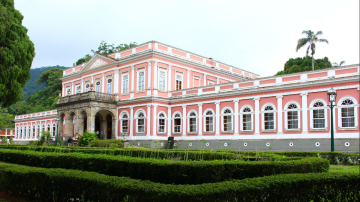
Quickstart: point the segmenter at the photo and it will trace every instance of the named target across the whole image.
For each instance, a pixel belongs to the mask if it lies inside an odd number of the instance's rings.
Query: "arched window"
[[[197,131],[197,122],[196,118],[197,120],[196,116],[197,116],[195,112],[191,111],[193,112],[190,112],[188,119],[189,124],[189,128],[188,129],[190,133],[196,133]]]
[[[20,127],[19,136],[21,139],[22,137],[22,127]]]
[[[297,109],[298,109],[297,105],[292,103],[293,104],[289,104],[287,108],[288,112],[287,110],[287,129],[298,129],[299,127],[299,118]]]
[[[50,132],[51,130],[50,125],[49,123],[47,126],[47,132],[51,133]]]
[[[313,128],[316,129],[324,129],[325,127],[325,114],[324,103],[320,101],[316,101],[313,105],[312,107],[315,108],[312,113],[314,114],[312,116],[313,120]]]
[[[45,126],[46,125],[42,125],[42,132],[46,131]]]
[[[232,131],[232,113],[230,109],[225,109],[223,112],[223,130],[224,132],[228,132]]]
[[[271,106],[269,105],[265,107],[264,112],[264,116],[263,120],[264,130],[274,130],[275,128],[275,117],[274,108]]]
[[[128,134],[128,127],[129,121],[129,117],[127,113],[123,113],[121,116],[121,133],[125,133]]]
[[[55,137],[56,133],[56,124],[53,124],[52,136]]]
[[[35,137],[36,131],[36,129],[35,125],[33,126],[32,137]]]
[[[214,132],[214,115],[213,111],[209,110],[208,109],[205,113],[204,117],[205,121],[205,132]]]
[[[181,117],[180,113],[176,113],[174,116],[173,123],[174,126],[173,131],[175,133],[181,133]]]
[[[355,127],[355,111],[353,106],[351,107],[348,105],[354,105],[354,102],[350,99],[346,99],[342,101],[341,106],[341,123],[343,128],[350,128]]]
[[[101,82],[99,81],[96,82],[96,87],[95,91],[98,92],[100,92],[100,88]]]
[[[251,131],[252,129],[252,116],[251,109],[249,107],[245,107],[242,111],[242,130],[245,131]]]
[[[140,133],[144,133],[145,131],[145,116],[143,112],[139,112],[137,118],[137,132]]]
[[[17,127],[17,132],[16,137],[17,139],[20,135],[19,127]]]
[[[26,130],[26,126],[24,126],[23,129],[23,137],[26,138],[26,132],[27,134]]]
[[[37,137],[40,137],[40,132],[41,134],[40,129],[40,125],[38,125],[37,128]]]
[[[112,94],[112,79],[110,78],[108,79],[107,80],[107,92],[108,94]]]
[[[28,136],[30,139],[31,135],[31,126],[28,126]]]
[[[160,113],[159,115],[158,122],[158,133],[165,133],[165,117],[164,113]]]

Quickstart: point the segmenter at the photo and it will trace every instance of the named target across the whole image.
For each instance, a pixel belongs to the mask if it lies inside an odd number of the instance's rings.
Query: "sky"
[[[154,40],[206,57],[211,57],[215,60],[264,76],[270,76],[283,69],[286,61],[290,58],[303,57],[306,53],[306,47],[296,51],[297,40],[304,37],[303,30],[322,31],[323,35],[319,38],[328,39],[329,43],[317,43],[315,58],[322,58],[326,56],[333,62],[346,61],[345,65],[359,64],[359,0],[283,0],[259,0],[255,1],[243,0],[118,0],[63,0],[59,1],[39,0],[15,0],[15,8],[24,15],[23,24],[28,30],[28,35],[35,45],[36,55],[32,64],[32,68],[57,65],[69,67],[80,58],[96,49],[102,40],[115,45],[126,43],[135,42],[139,44]]]

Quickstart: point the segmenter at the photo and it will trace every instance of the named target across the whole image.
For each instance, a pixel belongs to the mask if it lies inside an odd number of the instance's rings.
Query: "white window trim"
[[[121,75],[121,94],[129,94],[129,73],[124,73],[122,74]],[[127,74],[128,79],[127,80],[127,91],[128,92],[124,93],[124,88],[123,81],[124,83],[124,78]]]
[[[88,83],[85,83],[85,92],[89,92],[90,90],[90,86],[92,84]],[[88,89],[86,86],[86,85],[89,85]]]
[[[244,105],[240,110],[240,131],[246,132],[250,132],[253,131],[254,126],[253,128],[254,121],[253,123],[254,112],[253,108],[249,105]],[[247,115],[245,114],[250,114],[251,116],[251,130],[243,130],[243,115]],[[251,112],[244,112],[242,111],[246,108],[250,108]]]
[[[99,80],[98,80],[96,81],[95,82],[95,92],[101,92],[101,83],[103,83]],[[99,91],[97,91],[97,87],[99,87]],[[99,82],[99,85],[96,84]]]
[[[106,89],[104,93],[110,94],[112,94],[112,93],[114,89],[113,88],[113,82],[114,84],[113,80],[114,81],[113,77],[106,77],[105,79],[106,87],[105,85]],[[108,86],[110,83],[111,88],[111,92],[109,93],[108,92]],[[111,79],[111,82],[109,83],[108,80]]]
[[[318,129],[323,130],[323,129],[327,130],[328,126],[328,117],[327,112],[328,114],[328,109],[327,105],[328,105],[326,101],[322,99],[316,99],[312,101],[309,106],[310,116],[310,120],[309,125],[310,123],[310,129],[312,130],[316,130]],[[324,116],[325,124],[325,128],[314,128],[313,117],[313,112],[314,110],[318,110],[320,109],[324,109]],[[322,102],[324,106],[325,107],[314,107],[314,104],[317,102]]]
[[[178,111],[177,111],[173,113],[172,122],[172,133],[179,134],[183,133],[182,132],[182,125],[184,124],[183,121],[182,114]],[[181,122],[180,127],[180,132],[175,132],[175,126],[174,122],[175,116],[176,114],[180,114],[180,117],[176,117],[176,119],[180,119],[180,124]]]
[[[80,85],[76,85],[75,88],[75,94],[81,93],[81,86]]]
[[[181,76],[181,89],[178,90],[181,90],[185,88],[183,88],[184,84],[184,80],[183,82],[184,78],[183,74],[175,73],[175,80],[174,78],[175,86],[175,91],[176,89],[176,88],[177,75],[179,75]]]
[[[31,138],[31,132],[32,134],[31,126],[28,126],[28,137]]]
[[[234,114],[232,108],[228,107],[224,107],[222,110],[221,115],[220,113],[221,119],[221,132],[223,133],[227,133],[234,132]],[[231,116],[231,130],[229,131],[225,131],[224,128],[224,116]],[[228,109],[232,112],[229,114],[224,114],[224,111],[227,110]]]
[[[65,91],[66,95],[66,96],[70,96],[71,95],[71,91],[70,87],[67,87]]]
[[[146,89],[146,73],[145,75],[146,71],[146,68],[138,70],[136,70],[137,74],[137,92],[144,92]],[[142,72],[144,73],[143,78],[144,76],[144,89],[142,90],[139,89],[140,85],[139,84],[140,78],[139,80],[140,76],[138,75]]]
[[[54,122],[52,129],[52,136],[55,137],[56,135],[56,130],[57,132],[56,125]],[[54,130],[55,130],[55,131],[54,132]]]
[[[145,135],[146,129],[146,121],[147,119],[145,111],[141,109],[140,109],[138,110],[137,110],[136,114],[135,112],[136,115],[134,119],[136,119],[136,133],[144,133]],[[140,119],[144,119],[144,132],[139,132],[138,129],[138,125],[139,127],[138,120]],[[140,118],[137,116],[141,113],[145,114],[143,115],[145,116]]]
[[[298,103],[295,101],[289,101],[289,102],[285,104],[284,111],[284,124],[285,130],[299,130],[300,128],[301,112],[300,114],[301,110],[299,103]],[[298,118],[297,121],[298,128],[294,129],[289,129],[288,126],[288,112],[292,111],[290,112],[295,111],[297,111]],[[288,109],[288,108],[290,104],[294,104],[298,107],[295,109]]]
[[[277,120],[276,122],[277,117],[277,113],[275,105],[271,103],[267,103],[263,105],[262,108],[261,112],[260,112],[262,116],[261,119],[262,126],[261,127],[263,132],[271,131],[275,130],[276,132],[277,128]],[[274,129],[266,129],[265,131],[265,113],[273,113],[274,115]],[[265,111],[265,109],[268,105],[269,106],[273,107],[274,110],[269,111]]]
[[[128,120],[128,131],[125,133],[129,134],[129,128],[130,130],[129,122],[130,124],[130,120],[129,116],[130,117],[128,112],[126,111],[122,111],[120,114],[119,118],[120,122],[120,133],[124,134],[122,133],[124,133],[123,128],[123,120]],[[124,118],[122,117],[126,114],[128,117],[129,118]]]
[[[157,90],[163,91],[167,91],[167,77],[168,71],[167,70],[159,69],[158,72],[159,77],[158,82],[158,87],[159,89]],[[164,88],[165,86],[164,90],[162,89],[160,89],[160,74],[161,72],[165,72],[165,79]]]
[[[188,133],[189,133],[193,134],[198,132],[198,115],[196,111],[195,110],[191,110],[188,112],[187,119],[187,129]],[[190,118],[195,118],[195,126],[196,126],[195,128],[195,132],[190,132]],[[194,116],[190,116],[190,115],[193,111],[195,113],[195,117]]]
[[[209,81],[208,80],[208,85],[215,85],[215,82]]]
[[[204,109],[203,120],[203,124],[204,122],[203,126],[204,126],[203,128],[203,132],[206,133],[213,133],[215,132],[216,122],[216,116],[214,110],[210,108],[209,108],[205,110]],[[212,124],[213,126],[212,131],[206,131],[206,117],[213,117],[213,124]],[[209,111],[210,111],[214,114],[210,116],[211,115],[207,115],[205,114]]]
[[[36,127],[37,126],[33,125],[32,130],[32,136],[35,137],[36,131]]]
[[[339,100],[337,104],[338,112],[338,128],[341,129],[354,129],[358,128],[358,107],[359,107],[356,99],[350,96],[345,96],[340,99]],[[355,124],[354,127],[342,127],[342,118],[341,109],[344,108],[349,108],[352,107],[354,108],[354,120]],[[341,105],[342,103],[345,99],[351,99],[353,101],[354,105]],[[334,115],[335,117],[335,114]]]
[[[166,134],[167,130],[167,116],[165,112],[164,111],[160,111],[162,112],[159,112],[157,117],[156,117],[157,133],[160,134]],[[159,119],[165,119],[164,124],[164,132],[160,132],[159,129],[160,127],[159,123]],[[160,114],[164,114],[164,117],[160,117]]]

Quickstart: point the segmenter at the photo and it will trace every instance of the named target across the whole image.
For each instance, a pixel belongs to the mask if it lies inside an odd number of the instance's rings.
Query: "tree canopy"
[[[34,45],[27,35],[27,29],[22,24],[23,17],[21,13],[14,8],[14,0],[1,0],[0,3],[0,75],[0,106],[7,107],[21,99],[22,87],[24,87],[27,81],[30,77],[30,70],[33,59],[35,55],[35,50]]]
[[[14,115],[8,113],[7,109],[3,108],[0,108],[0,129],[11,128],[15,127],[14,126],[14,123],[12,122],[14,119]]]
[[[294,59],[295,58],[291,58],[285,63],[284,68],[284,70],[277,72],[276,76],[277,75],[280,75],[293,73],[300,72],[308,71],[312,70],[312,58],[308,56],[303,58],[299,57]],[[322,58],[324,59],[315,59],[314,62],[315,66],[315,70],[320,69],[328,68],[332,67],[332,63],[330,61],[327,57]]]
[[[118,46],[114,46],[114,44],[107,44],[107,42],[106,41],[102,41],[98,47],[98,50],[94,51],[95,50],[91,50],[91,51],[93,54],[98,53],[106,55],[124,50],[135,47],[137,44],[136,42],[132,42],[128,44],[119,44]],[[86,54],[83,58],[80,58],[76,63],[75,61],[74,66],[76,66],[83,63],[84,62],[86,62],[90,60],[92,56],[90,54]]]

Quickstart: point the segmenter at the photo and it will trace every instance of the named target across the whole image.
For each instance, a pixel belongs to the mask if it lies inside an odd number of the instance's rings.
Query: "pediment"
[[[95,54],[83,67],[81,70],[81,71],[85,71],[91,69],[101,66],[111,63],[115,62],[116,60],[107,57],[99,54]]]

